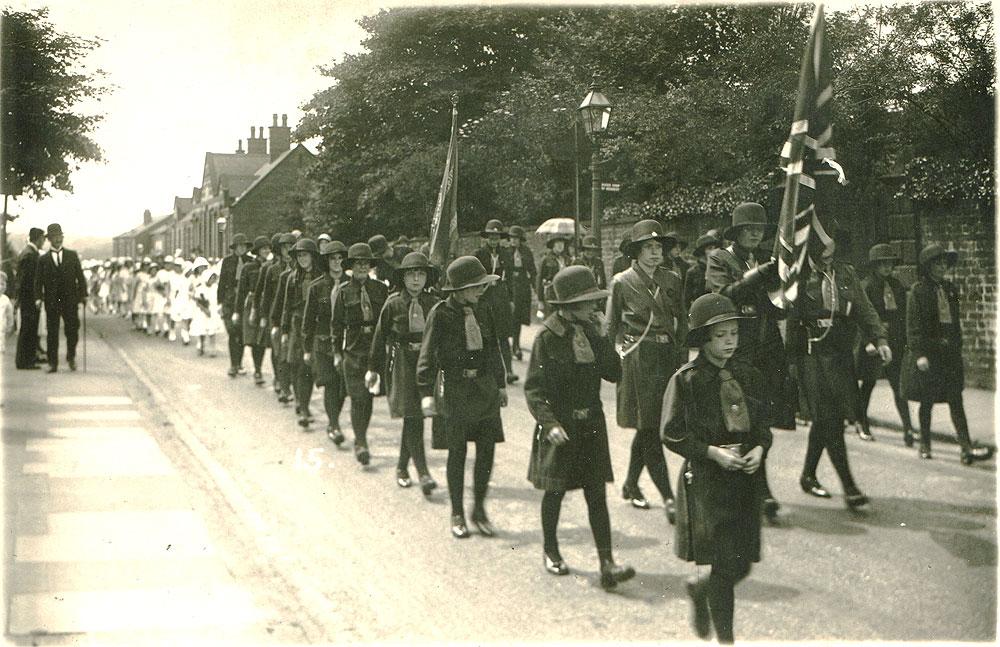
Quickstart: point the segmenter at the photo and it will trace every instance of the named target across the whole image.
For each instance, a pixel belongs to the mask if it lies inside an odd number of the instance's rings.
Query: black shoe
[[[965,465],[970,465],[976,461],[988,460],[990,458],[994,455],[994,449],[990,447],[976,445],[966,449],[962,449],[961,454],[961,462]]]
[[[514,351],[513,355],[516,360],[521,361],[523,360],[523,355],[522,351],[519,349]]]
[[[283,404],[286,404],[292,400],[291,396],[287,393],[279,391],[278,401]]]
[[[301,427],[302,426],[307,432],[310,425],[310,420],[308,416],[303,414],[299,416],[298,423]]]
[[[650,505],[637,485],[633,486],[627,484],[623,486],[622,494],[624,499],[629,501],[633,507],[641,509],[649,509]]]
[[[914,435],[911,429],[904,429],[904,443],[906,447],[912,447],[914,444]]]
[[[686,580],[686,591],[692,602],[691,627],[700,639],[706,640],[710,637],[711,627],[711,620],[707,597],[707,588],[703,585],[699,585],[697,581]]]
[[[850,489],[845,491],[845,502],[848,507],[853,510],[856,510],[868,505],[870,501],[868,497],[855,488]]]
[[[513,384],[519,381],[519,376],[513,373],[508,373],[506,379],[506,383],[509,384]]]
[[[868,441],[875,441],[874,436],[870,432],[870,428],[866,421],[855,425],[855,429],[857,434],[861,440]]]
[[[409,475],[407,470],[397,470],[396,475],[396,481],[397,485],[401,488],[408,488],[412,485],[412,481]]]
[[[672,525],[674,525],[676,520],[676,506],[675,499],[671,498],[667,498],[664,502],[665,511],[668,522]]]
[[[780,509],[780,504],[772,497],[768,497],[763,500],[763,511],[765,516],[769,523],[773,525],[778,522],[778,512]]]
[[[327,427],[327,434],[331,441],[338,447],[345,441],[345,437],[339,428]]]
[[[437,488],[437,482],[428,474],[420,475],[419,481],[422,492],[424,496],[430,496],[433,490]]]
[[[600,586],[606,590],[614,589],[619,583],[627,581],[633,578],[636,574],[634,569],[630,566],[620,566],[611,561],[606,561],[601,563],[600,574]]]
[[[257,371],[254,374],[254,381],[255,385],[260,386],[264,385],[265,381],[263,377],[261,372]]]
[[[230,367],[230,368],[227,373],[230,378],[232,378],[236,377],[237,373],[237,368],[235,367]]]
[[[55,366],[50,365],[46,372],[49,373],[56,373],[57,371],[57,367]]]
[[[929,445],[924,445],[922,444],[919,451],[920,458],[929,460],[932,459],[931,449]]]
[[[68,359],[67,362],[68,368],[69,366],[70,371],[76,371],[77,369],[76,362],[75,364],[75,359]]]
[[[451,534],[456,538],[461,539],[470,537],[471,533],[470,533],[466,524],[466,521],[463,515],[452,515],[451,520]]]
[[[370,455],[369,451],[367,447],[363,445],[358,445],[360,446],[355,446],[355,456],[357,461],[363,466],[367,466],[370,461]]]
[[[17,369],[20,370],[37,370],[41,368],[42,367],[36,364],[31,364],[33,365],[22,366],[18,366]]]
[[[821,485],[815,477],[802,476],[800,479],[800,486],[804,492],[820,498],[831,498],[831,496],[827,490]]]
[[[544,562],[545,570],[552,575],[561,576],[569,574],[569,569],[563,558],[557,554],[553,557],[548,552],[544,552]]]
[[[495,537],[495,529],[488,519],[484,510],[474,510],[472,514],[472,521],[482,536],[491,537]]]

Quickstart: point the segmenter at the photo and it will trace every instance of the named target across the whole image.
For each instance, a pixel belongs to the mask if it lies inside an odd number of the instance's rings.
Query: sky
[[[72,177],[74,192],[53,192],[53,196],[37,203],[24,196],[10,203],[9,212],[19,217],[7,228],[18,246],[29,228],[59,221],[70,240],[75,235],[112,237],[141,224],[145,208],[157,217],[172,212],[174,195],[189,197],[193,187],[200,186],[205,152],[235,152],[239,140],[249,138],[250,126],[271,126],[273,113],[289,115],[289,125],[296,125],[302,116],[301,106],[330,83],[316,68],[344,59],[345,54],[360,52],[364,33],[355,21],[390,5],[428,4],[417,0],[61,0],[13,0],[6,3],[16,9],[49,8],[49,18],[59,31],[103,39],[104,43],[87,57],[88,68],[103,70],[115,91],[85,110],[106,115],[93,136],[104,152],[105,162],[84,164]],[[597,4],[603,0],[575,0],[575,4]],[[460,4],[451,0],[434,4]]]

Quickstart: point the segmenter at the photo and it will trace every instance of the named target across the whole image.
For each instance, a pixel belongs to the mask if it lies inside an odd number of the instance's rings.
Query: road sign
[[[620,183],[602,183],[601,188],[603,191],[616,192],[620,191],[621,186]]]

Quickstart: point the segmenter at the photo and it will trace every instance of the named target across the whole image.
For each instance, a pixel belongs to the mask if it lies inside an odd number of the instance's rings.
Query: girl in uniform
[[[610,589],[635,576],[634,568],[615,564],[612,554],[611,532],[605,484],[613,481],[605,417],[600,396],[601,381],[617,382],[621,374],[621,363],[610,341],[603,334],[603,316],[597,309],[609,293],[599,288],[595,277],[586,266],[570,266],[555,274],[547,302],[557,310],[548,317],[535,340],[525,386],[526,402],[536,421],[528,477],[536,488],[545,491],[541,504],[544,567],[552,575],[565,575],[570,572],[559,550],[557,530],[562,501],[567,490],[583,488],[591,528],[600,561],[600,582],[603,588]]]
[[[302,323],[305,312],[306,294],[308,287],[320,274],[318,248],[314,240],[307,238],[300,238],[293,247],[292,252],[296,267],[287,281],[280,320],[282,348],[287,349],[287,359],[292,372],[292,383],[295,399],[299,425],[308,429],[310,423],[313,419],[309,408],[313,385],[313,377],[311,367],[305,356],[306,350],[303,342]]]
[[[686,587],[693,605],[692,625],[699,638],[708,639],[713,624],[719,643],[733,643],[734,585],[747,576],[753,562],[760,561],[760,466],[773,439],[766,421],[766,402],[761,375],[754,367],[733,358],[738,346],[740,316],[731,300],[719,294],[707,294],[695,299],[690,311],[687,345],[701,349],[697,357],[680,368],[671,378],[663,401],[662,442],[685,459],[678,485],[678,520],[676,528],[676,554],[684,560],[711,566],[710,574],[688,580]]]
[[[425,456],[423,415],[416,380],[416,365],[421,342],[430,310],[439,299],[424,290],[426,286],[436,284],[436,269],[421,252],[410,252],[400,263],[394,283],[403,286],[402,290],[389,296],[382,310],[373,336],[366,382],[370,390],[374,387],[380,375],[384,375],[390,413],[393,418],[403,418],[403,427],[396,473],[397,485],[405,489],[412,484],[408,470],[411,458],[417,471],[421,488],[426,497],[438,486],[429,473]]]

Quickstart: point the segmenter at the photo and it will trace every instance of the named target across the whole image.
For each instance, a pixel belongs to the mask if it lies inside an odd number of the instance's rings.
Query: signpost
[[[616,192],[620,191],[621,187],[621,183],[608,183],[606,182],[601,184],[601,190],[609,192]]]

